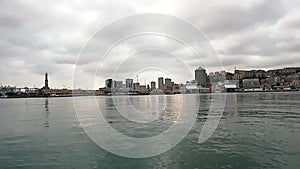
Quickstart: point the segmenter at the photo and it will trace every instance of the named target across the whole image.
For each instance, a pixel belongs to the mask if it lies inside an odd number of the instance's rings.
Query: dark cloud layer
[[[183,2],[167,0],[162,2],[157,0],[153,1],[146,0],[142,1],[123,1],[119,0],[107,1],[36,1],[18,0],[14,1],[0,1],[0,83],[22,86],[27,85],[31,86],[35,85],[41,87],[43,83],[43,73],[49,71],[50,85],[54,87],[72,86],[74,72],[76,65],[83,72],[86,79],[93,78],[101,56],[95,58],[95,52],[76,62],[81,50],[91,37],[99,30],[113,21],[126,16],[142,13],[159,13],[171,15],[186,20],[198,28],[208,38],[218,54],[226,70],[233,70],[233,67],[248,69],[259,68],[277,68],[289,66],[300,66],[300,2],[296,0],[257,0],[241,1],[237,0],[221,1],[192,0]],[[179,56],[190,69],[194,69],[200,64],[186,48],[174,44],[167,38],[147,38],[143,40],[131,41],[125,45],[121,45],[114,56],[104,63],[101,68],[106,70],[106,73],[100,74],[96,77],[96,85],[102,85],[104,79],[108,77],[113,65],[126,56],[121,55],[133,49],[138,49],[142,46],[160,46],[170,52],[168,53],[153,51],[141,53],[140,58],[133,60],[135,56],[129,59],[120,68],[124,74],[135,74],[134,65],[153,65],[158,62],[170,70],[175,67],[180,67],[180,63],[176,62],[176,58],[168,58],[174,56]],[[129,27],[120,27],[111,31],[107,39],[97,39],[98,49],[115,40],[117,34],[114,32],[122,32],[137,28]],[[213,60],[203,55],[204,65],[210,71],[215,71],[222,68]],[[191,76],[185,76],[186,72],[175,71],[181,81],[190,80]],[[92,87],[83,82],[75,87]],[[137,24],[142,28],[148,24],[143,22]],[[143,58],[151,58],[148,63]],[[183,34],[185,28],[180,28]]]

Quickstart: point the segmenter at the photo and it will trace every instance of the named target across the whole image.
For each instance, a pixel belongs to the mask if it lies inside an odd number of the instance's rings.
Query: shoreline
[[[48,96],[42,95],[28,96],[24,95],[18,96],[0,96],[0,99],[5,99],[24,98],[50,98],[73,97],[77,97],[96,96],[133,96],[138,96],[157,95],[174,95],[181,94],[185,95],[194,94],[224,94],[226,93],[231,94],[235,93],[239,94],[244,93],[295,93],[299,92],[300,94],[300,90],[281,90],[271,91],[267,90],[269,91],[246,91],[228,92],[224,92],[206,93],[186,93],[168,94],[130,94],[111,94],[93,95],[58,95]]]

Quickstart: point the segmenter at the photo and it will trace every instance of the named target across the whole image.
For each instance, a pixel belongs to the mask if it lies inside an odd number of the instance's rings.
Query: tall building
[[[151,84],[151,91],[156,89],[156,82],[152,81]]]
[[[164,90],[164,79],[165,78],[161,77],[159,78],[158,79],[158,89],[163,90]]]
[[[133,79],[126,79],[125,82],[125,87],[131,89],[133,88]]]
[[[207,74],[205,69],[201,67],[200,67],[196,69],[195,72],[195,79],[198,85],[198,86],[205,87],[206,87],[207,83]]]
[[[165,86],[169,86],[168,87],[172,86],[172,82],[170,78],[166,78],[165,81]]]
[[[114,87],[114,83],[113,79],[107,79],[105,82],[105,87],[108,88],[113,88]]]
[[[44,89],[49,89],[48,82],[48,75],[46,71],[45,76],[45,82]]]

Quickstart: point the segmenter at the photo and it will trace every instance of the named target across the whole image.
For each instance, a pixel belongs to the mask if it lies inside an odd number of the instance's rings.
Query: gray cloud
[[[19,0],[15,1],[0,1],[0,60],[1,64],[0,73],[0,83],[16,85],[43,86],[43,75],[46,71],[50,73],[52,87],[72,86],[74,69],[78,68],[83,72],[86,79],[93,78],[99,61],[101,57],[97,55],[98,50],[105,50],[105,47],[116,40],[118,34],[135,29],[144,29],[148,24],[141,22],[135,25],[139,27],[118,27],[114,30],[107,31],[108,35],[106,39],[94,39],[94,44],[98,46],[77,61],[80,50],[92,36],[96,32],[113,21],[122,17],[145,12],[169,14],[186,20],[193,24],[209,38],[213,46],[219,54],[224,66],[228,70],[232,70],[234,66],[247,69],[258,68],[274,68],[300,65],[299,55],[300,43],[300,3],[296,0],[285,1],[281,0],[266,0],[260,1],[256,0],[244,1],[233,0],[227,1],[201,1],[195,0],[184,2],[167,0],[163,2],[159,1],[131,1],[127,2],[119,0],[107,1],[60,1],[55,3],[51,1],[31,1]],[[210,71],[215,71],[221,69],[216,60],[208,57],[207,53],[201,53],[202,62],[197,59],[184,47],[171,42],[170,39],[156,38],[146,38],[142,41],[137,39],[124,44],[115,56],[107,59],[101,68],[106,72],[96,77],[98,81],[97,85],[103,85],[104,78],[109,77],[109,72],[113,70],[113,65],[118,63],[124,56],[125,50],[136,51],[146,48],[159,47],[171,52],[168,54],[155,51],[141,52],[139,56],[134,56],[130,58],[120,67],[121,75],[133,74],[137,68],[158,64],[177,74],[181,81],[192,80],[184,72],[176,71],[181,69],[172,69],[181,66],[176,58],[172,59],[172,55],[179,56],[188,67],[193,69],[202,64]],[[83,88],[90,87],[87,83],[83,82],[75,85]],[[169,31],[178,29],[182,30],[182,34],[186,33],[184,28],[174,28]],[[202,46],[196,46],[192,48],[207,48]]]
[[[190,21],[196,25],[205,33],[211,38],[222,38],[229,35],[233,34],[236,32],[241,31],[245,29],[252,30],[259,26],[263,26],[274,23],[283,16],[285,15],[286,11],[283,6],[281,0],[268,1],[270,0],[257,1],[251,0],[246,2],[234,1],[230,1],[221,3],[218,1],[212,1],[207,3],[196,1],[189,1],[184,9],[183,7],[181,13],[186,19]]]

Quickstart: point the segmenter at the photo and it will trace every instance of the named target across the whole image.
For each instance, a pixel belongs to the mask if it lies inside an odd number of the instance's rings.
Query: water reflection
[[[226,95],[226,103],[224,111],[224,114],[222,114],[226,117],[227,116],[235,117],[238,116],[238,106],[239,98],[236,93],[230,93]]]
[[[169,96],[160,96],[133,97],[116,96],[116,98],[108,97],[105,98],[104,106],[99,106],[101,112],[108,123],[116,130],[121,133],[125,135],[137,137],[149,137],[157,135],[163,132],[169,128],[172,124],[176,123],[181,112],[181,108],[182,100],[180,95]],[[139,116],[145,118],[142,120],[149,120],[149,123],[141,123],[135,120]],[[101,99],[97,102],[99,103]]]
[[[45,110],[45,114],[44,118],[45,120],[43,124],[43,127],[47,129],[47,127],[48,129],[50,125],[49,124],[49,115],[50,113],[48,105],[49,105],[49,101],[47,97],[45,100],[45,105],[44,103],[45,107],[44,105]]]

